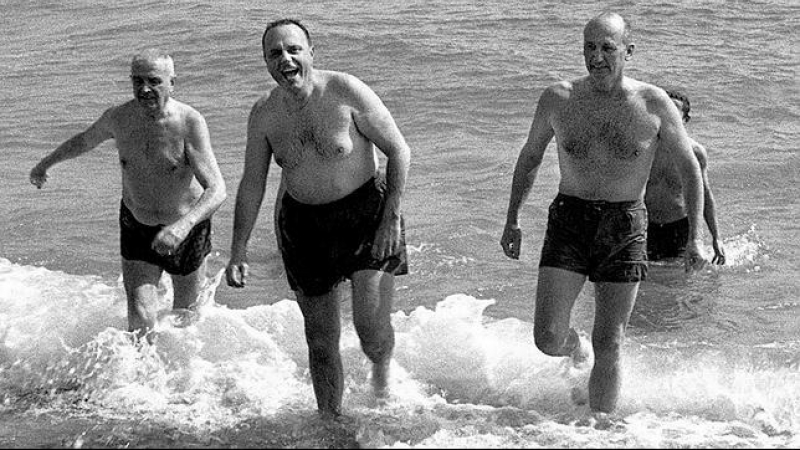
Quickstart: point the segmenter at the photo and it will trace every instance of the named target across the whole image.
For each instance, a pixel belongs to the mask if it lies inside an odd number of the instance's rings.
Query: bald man
[[[528,196],[549,143],[555,136],[561,178],[558,195],[549,207],[548,225],[541,253],[536,297],[534,335],[537,348],[551,356],[572,356],[577,362],[586,359],[589,353],[569,324],[573,305],[587,279],[595,284],[596,315],[592,335],[594,362],[588,388],[590,409],[601,414],[611,413],[617,405],[620,387],[620,356],[626,328],[639,286],[647,271],[646,237],[647,217],[644,201],[645,188],[655,154],[667,151],[682,175],[690,231],[685,257],[688,271],[701,268],[706,263],[698,235],[703,199],[701,172],[679,114],[663,89],[622,75],[635,49],[627,21],[617,14],[603,13],[590,20],[584,28],[583,54],[588,75],[572,81],[562,81],[547,88],[541,95],[528,136],[516,163],[501,246],[508,258],[519,259],[522,234],[518,221],[520,209]]]
[[[175,81],[174,61],[168,54],[156,49],[148,49],[132,57],[130,77],[135,98],[120,105],[107,109],[102,116],[85,130],[70,138],[45,157],[31,170],[30,181],[40,189],[46,181],[48,169],[58,163],[84,154],[108,139],[115,139],[122,176],[122,195],[119,218],[123,281],[128,303],[128,329],[139,337],[145,336],[153,327],[157,318],[158,286],[163,270],[171,275],[174,289],[174,309],[188,309],[195,303],[205,283],[206,258],[211,248],[211,217],[226,198],[226,187],[211,146],[208,128],[203,116],[192,107],[172,98]]]

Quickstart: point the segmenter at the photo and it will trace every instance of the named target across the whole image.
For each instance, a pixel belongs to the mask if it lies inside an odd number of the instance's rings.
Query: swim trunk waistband
[[[374,191],[378,178],[374,176],[361,186],[344,197],[328,203],[314,204],[303,203],[296,199],[287,191],[284,194],[282,201],[287,204],[296,211],[303,212],[309,212],[326,213],[324,212],[346,209],[356,205],[360,205]]]
[[[604,200],[589,200],[565,194],[559,192],[553,201],[558,202],[563,202],[562,204],[573,206],[588,207],[604,210],[612,210],[616,209],[621,210],[626,210],[639,208],[644,205],[644,201],[640,199],[634,200],[613,202]]]

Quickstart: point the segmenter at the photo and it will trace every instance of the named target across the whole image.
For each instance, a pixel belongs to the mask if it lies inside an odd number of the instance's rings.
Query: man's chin
[[[148,111],[158,111],[161,109],[161,105],[157,101],[147,100],[143,100],[139,99],[138,102],[139,106]]]

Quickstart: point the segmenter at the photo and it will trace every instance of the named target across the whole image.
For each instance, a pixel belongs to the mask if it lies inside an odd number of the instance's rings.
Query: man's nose
[[[278,59],[281,62],[288,61],[291,59],[290,54],[288,51],[284,50],[285,51],[281,51],[281,52]]]

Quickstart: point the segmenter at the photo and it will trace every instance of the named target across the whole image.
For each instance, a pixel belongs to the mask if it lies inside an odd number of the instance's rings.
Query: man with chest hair
[[[571,356],[577,364],[590,357],[578,334],[570,325],[571,310],[587,278],[595,285],[595,320],[591,340],[594,358],[588,389],[590,411],[601,416],[613,412],[618,402],[620,383],[620,357],[626,328],[639,286],[647,271],[646,239],[647,213],[644,204],[644,193],[652,162],[657,152],[669,152],[683,178],[690,236],[685,255],[687,270],[701,268],[705,263],[699,235],[699,219],[703,204],[701,174],[679,114],[663,90],[623,75],[623,70],[634,51],[629,24],[619,14],[603,13],[590,20],[584,28],[583,54],[588,75],[573,81],[562,81],[547,88],[540,97],[528,136],[516,163],[501,246],[508,258],[519,259],[522,236],[518,214],[529,194],[549,142],[555,137],[561,178],[557,196],[549,206],[548,223],[540,258],[535,311],[534,336],[537,347],[549,356]]]
[[[38,163],[30,172],[30,181],[40,189],[47,179],[47,170],[56,163],[82,155],[107,140],[115,139],[122,176],[122,196],[119,216],[123,282],[127,297],[129,330],[143,336],[153,329],[159,312],[156,308],[159,283],[163,270],[171,275],[174,289],[173,309],[188,309],[197,301],[206,280],[206,258],[211,249],[211,217],[226,198],[226,187],[211,146],[208,128],[203,116],[192,107],[172,98],[175,78],[174,63],[169,55],[157,49],[148,49],[134,56],[131,63],[131,78],[134,99],[109,109],[87,129],[67,140]]]
[[[395,275],[405,275],[408,270],[400,204],[409,167],[410,151],[391,114],[376,94],[358,78],[345,73],[314,68],[311,38],[305,25],[293,19],[281,19],[267,25],[262,38],[263,53],[270,75],[278,84],[252,106],[248,123],[244,172],[237,192],[230,260],[226,272],[228,285],[243,288],[248,274],[247,245],[263,199],[267,177],[272,158],[281,168],[281,186],[274,216],[279,245],[289,284],[295,295],[303,317],[311,377],[319,412],[324,418],[338,418],[341,414],[344,377],[339,347],[340,335],[340,302],[343,295],[343,281],[351,279],[353,321],[363,350],[372,362],[372,383],[376,398],[383,399],[388,395],[388,371],[394,345],[394,332],[391,322]],[[385,175],[380,172],[376,147],[387,157]]]

